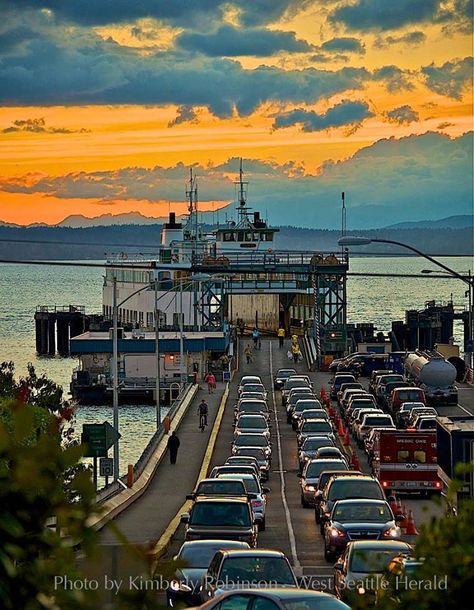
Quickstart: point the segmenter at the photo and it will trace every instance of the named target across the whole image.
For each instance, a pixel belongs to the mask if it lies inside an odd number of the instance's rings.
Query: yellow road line
[[[222,420],[229,393],[229,383],[227,386],[222,397],[216,417],[213,426],[197,480],[197,483],[206,476],[215,446],[217,436]],[[176,514],[170,522],[158,541],[152,548],[150,553],[156,560],[165,552],[172,538],[179,526],[180,522],[180,517],[183,512],[188,512],[192,505],[192,500],[187,500],[180,508]]]

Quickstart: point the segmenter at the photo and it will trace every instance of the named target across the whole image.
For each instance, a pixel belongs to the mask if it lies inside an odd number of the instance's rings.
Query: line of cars
[[[366,596],[367,603],[373,600],[373,592],[366,587],[357,587],[355,583],[365,581],[375,574],[381,574],[395,556],[411,554],[412,550],[409,544],[401,540],[400,522],[404,519],[403,515],[395,516],[386,498],[384,490],[376,477],[351,469],[345,454],[339,444],[328,412],[314,394],[312,384],[308,376],[292,373],[281,383],[282,372],[278,371],[275,380],[275,389],[281,389],[282,401],[286,408],[288,422],[296,432],[301,500],[302,507],[312,507],[323,538],[324,554],[327,561],[334,562],[334,587],[337,597],[349,603],[353,602],[355,597]],[[343,399],[351,410],[366,408],[373,416],[360,418],[360,438],[364,439],[370,429],[380,424],[384,427],[395,428],[392,418],[377,407],[374,397],[367,393],[352,375],[342,373],[335,380],[330,394],[341,403]]]
[[[302,589],[286,556],[279,550],[257,548],[259,532],[265,531],[267,498],[270,489],[263,484],[269,479],[272,459],[271,426],[271,410],[267,401],[267,391],[259,376],[243,376],[238,387],[238,395],[233,414],[233,438],[229,455],[224,464],[215,466],[207,478],[201,480],[187,497],[193,503],[190,511],[180,516],[185,526],[185,541],[175,558],[179,566],[166,592],[169,607],[178,607],[202,604],[201,608],[215,608],[233,610],[290,610],[294,608],[344,610],[348,607],[330,594]]]

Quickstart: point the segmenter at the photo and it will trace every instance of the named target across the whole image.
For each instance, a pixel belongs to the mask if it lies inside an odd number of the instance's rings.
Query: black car
[[[295,369],[287,368],[280,368],[277,372],[274,378],[274,389],[280,390],[283,386],[286,380],[291,376],[297,373]]]
[[[249,500],[245,497],[213,497],[203,498],[197,497],[189,513],[182,513],[181,522],[185,524],[185,540],[227,539],[247,542],[252,547],[256,547],[257,542],[258,530]]]
[[[180,566],[176,571],[171,581],[167,590],[167,600],[168,606],[175,607],[179,603],[183,603],[187,605],[200,604],[200,593],[201,581],[212,559],[217,551],[229,549],[250,549],[249,545],[244,542],[229,540],[200,540],[198,541],[191,541],[183,543],[178,553],[173,560],[178,562]]]
[[[355,383],[356,381],[354,375],[350,374],[337,374],[335,377],[333,382],[331,386],[330,395],[330,399],[337,399],[337,393],[342,385],[348,383]]]
[[[350,541],[361,540],[396,540],[401,538],[401,531],[397,524],[405,518],[402,514],[395,517],[387,501],[368,499],[348,499],[337,501],[333,506],[330,517],[325,523],[324,544],[324,552],[326,560],[332,562],[343,552]]]

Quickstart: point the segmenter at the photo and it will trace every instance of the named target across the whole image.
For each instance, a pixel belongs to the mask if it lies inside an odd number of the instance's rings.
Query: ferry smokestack
[[[175,212],[170,212],[169,215],[169,224],[172,225],[176,224],[176,219]]]
[[[260,212],[256,211],[258,212],[254,212],[254,223],[256,223],[260,221]]]

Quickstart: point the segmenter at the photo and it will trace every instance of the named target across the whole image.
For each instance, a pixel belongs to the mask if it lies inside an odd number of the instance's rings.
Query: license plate
[[[405,486],[410,487],[416,487],[420,484],[418,482],[414,481],[407,481],[409,482],[405,482]]]

